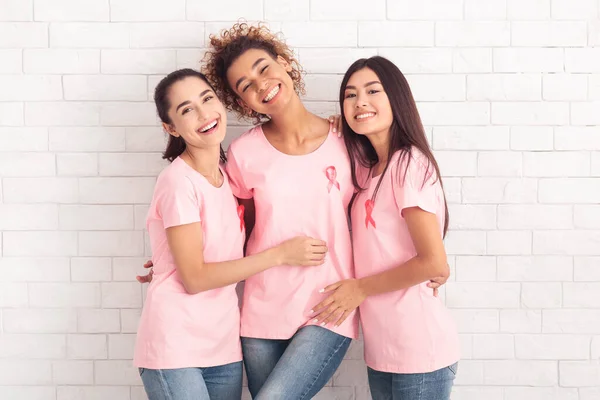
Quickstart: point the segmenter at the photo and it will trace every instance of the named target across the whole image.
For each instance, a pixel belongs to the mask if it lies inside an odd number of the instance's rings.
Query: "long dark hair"
[[[405,156],[406,162],[403,177],[398,179],[404,180],[412,157],[412,149],[416,148],[427,158],[428,163],[423,183],[423,186],[434,171],[443,191],[442,180],[438,165],[429,146],[419,114],[407,80],[395,64],[387,59],[380,56],[359,59],[350,66],[341,83],[339,99],[342,112],[341,116],[345,143],[347,147],[352,168],[352,178],[354,186],[360,191],[364,191],[357,179],[356,172],[357,163],[366,168],[370,169],[380,161],[374,148],[366,136],[358,134],[351,129],[343,113],[343,104],[345,97],[345,89],[351,76],[356,72],[364,68],[369,68],[377,75],[388,97],[392,109],[393,121],[390,130],[390,136],[388,154],[385,167],[379,179],[373,194],[374,201],[384,176],[395,153],[399,151],[401,160]],[[445,221],[443,229],[444,238],[448,228],[449,216],[444,194],[445,210]]]
[[[188,77],[195,77],[204,81],[214,92],[214,89],[204,74],[195,70],[185,68],[170,73],[158,83],[155,89],[154,96],[154,100],[159,118],[163,123],[171,125],[172,121],[168,115],[168,111],[171,106],[169,98],[169,91],[172,85]],[[168,134],[168,141],[166,149],[163,153],[162,158],[171,162],[181,155],[186,150],[186,143],[182,137],[178,137]],[[221,162],[226,162],[226,157],[223,149],[221,145],[220,152],[220,158]]]

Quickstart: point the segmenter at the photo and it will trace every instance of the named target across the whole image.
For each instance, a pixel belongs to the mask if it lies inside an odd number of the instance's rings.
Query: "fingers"
[[[340,318],[338,320],[335,324],[336,327],[340,326],[347,318],[351,312],[352,311],[347,310],[345,311],[344,311]]]
[[[149,260],[142,266],[145,268],[149,268],[153,266],[153,264],[151,260]]]
[[[308,242],[311,246],[326,246],[327,244],[326,242],[318,239],[310,238],[309,237]]]
[[[317,317],[313,320],[315,323],[319,323],[322,326],[326,325],[329,320],[333,318],[332,315],[337,310],[339,309],[339,305],[337,303],[333,303],[323,311],[321,311]],[[342,311],[343,310],[340,310],[340,316]]]
[[[314,307],[311,311],[311,312],[315,317],[324,312],[324,311],[327,307],[333,303],[333,299],[331,296],[326,299],[322,301]]]
[[[344,310],[340,308],[337,308],[326,318],[322,321],[321,325],[324,326],[328,325],[335,322],[339,320],[344,313]]]
[[[439,293],[439,291],[436,287],[435,289],[434,287],[433,292],[434,297],[438,297]]]
[[[427,284],[428,287],[434,289],[438,288],[442,285],[436,282],[431,282]]]
[[[144,275],[146,276],[136,276],[136,280],[140,283],[147,283],[151,280],[149,280],[149,275]]]
[[[318,254],[323,254],[327,253],[328,249],[327,246],[313,246],[311,250],[313,253]]]

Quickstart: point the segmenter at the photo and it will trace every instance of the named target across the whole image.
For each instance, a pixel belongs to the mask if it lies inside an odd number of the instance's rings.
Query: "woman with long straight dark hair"
[[[345,74],[340,90],[342,129],[352,166],[352,178],[358,193],[353,202],[351,213],[356,279],[343,280],[323,289],[330,296],[315,307],[319,315],[318,322],[341,324],[348,313],[360,306],[361,323],[364,335],[365,353],[371,392],[374,399],[449,400],[459,358],[458,336],[454,322],[441,300],[426,286],[431,278],[449,274],[443,241],[448,225],[448,212],[439,168],[430,148],[409,85],[400,70],[390,60],[377,56],[356,61]]]

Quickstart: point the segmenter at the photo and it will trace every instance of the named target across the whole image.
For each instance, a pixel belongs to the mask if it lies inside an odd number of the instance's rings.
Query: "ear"
[[[163,122],[162,125],[165,132],[174,137],[180,137],[180,136],[176,131],[174,126]]]
[[[292,67],[290,63],[284,58],[282,56],[278,55],[277,57],[277,61],[285,70],[288,73],[292,71]]]

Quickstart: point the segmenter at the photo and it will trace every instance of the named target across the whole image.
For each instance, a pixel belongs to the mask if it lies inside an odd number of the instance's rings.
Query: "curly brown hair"
[[[237,95],[228,83],[226,74],[229,67],[241,54],[250,49],[264,50],[275,59],[280,56],[291,65],[292,70],[289,74],[294,84],[294,91],[300,95],[305,94],[303,78],[303,69],[294,55],[292,50],[279,38],[260,22],[257,26],[249,25],[244,22],[238,22],[229,29],[223,29],[218,35],[210,34],[210,47],[204,57],[202,71],[215,89],[217,94],[227,109],[236,112],[242,117],[253,120],[257,124],[269,119],[266,115],[245,109],[237,102]]]

